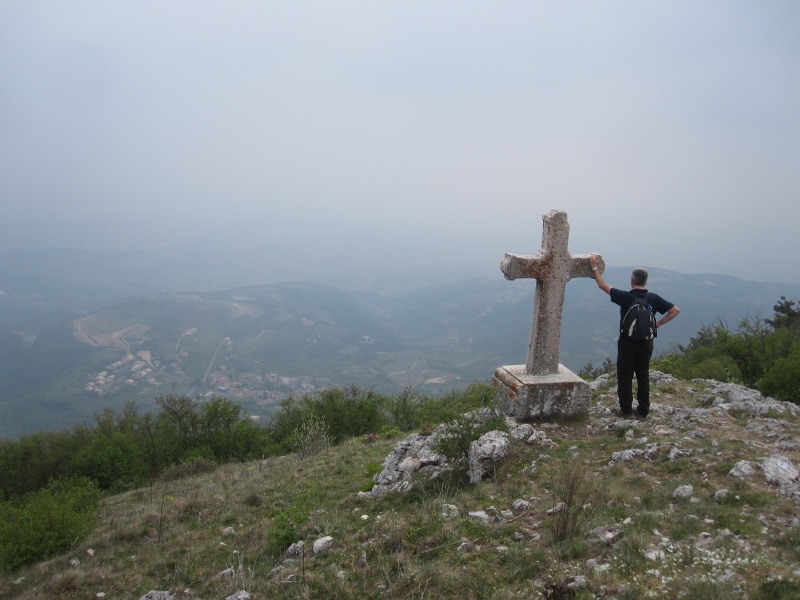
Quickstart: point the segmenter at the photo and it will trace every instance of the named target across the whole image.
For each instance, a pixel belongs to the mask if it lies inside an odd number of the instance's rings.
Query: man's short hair
[[[648,273],[645,269],[641,268],[635,268],[632,272],[631,278],[633,285],[644,286],[647,284],[648,277]]]

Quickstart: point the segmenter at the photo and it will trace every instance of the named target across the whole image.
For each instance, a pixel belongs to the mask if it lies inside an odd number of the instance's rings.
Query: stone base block
[[[562,365],[559,365],[559,373],[551,375],[527,375],[525,365],[499,367],[494,373],[493,384],[497,389],[502,412],[519,420],[527,420],[539,418],[560,417],[570,418],[587,416],[590,407],[591,393],[588,383]]]

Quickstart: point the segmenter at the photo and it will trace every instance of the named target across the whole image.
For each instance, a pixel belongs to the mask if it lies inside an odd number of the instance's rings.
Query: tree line
[[[312,453],[356,436],[396,435],[404,431],[438,425],[474,408],[492,404],[494,395],[490,384],[476,382],[463,391],[455,390],[443,397],[420,396],[411,388],[391,397],[358,387],[336,388],[285,400],[270,422],[263,425],[251,419],[240,406],[222,397],[206,402],[186,396],[167,395],[154,398],[160,410],[141,414],[133,401],[117,412],[109,408],[95,414],[93,426],[82,424],[60,431],[35,433],[16,440],[0,440],[0,572],[9,571],[68,549],[88,533],[95,510],[104,494],[118,492],[182,474],[212,470],[216,464],[257,459],[291,452]]]
[[[409,388],[396,395],[384,395],[362,387],[335,388],[284,400],[269,423],[262,423],[253,420],[240,406],[223,397],[207,401],[181,395],[165,395],[154,398],[159,410],[142,414],[134,402],[127,402],[119,412],[108,408],[95,414],[93,425],[79,424],[70,429],[26,435],[17,440],[0,440],[0,499],[9,500],[46,487],[51,481],[74,477],[84,477],[95,482],[101,491],[119,492],[146,484],[172,466],[199,460],[220,464],[235,461],[245,461],[292,452],[301,441],[297,438],[311,420],[320,424],[331,443],[336,444],[348,438],[386,430],[407,431],[457,415],[462,408],[488,402],[493,392],[487,383],[475,383],[462,391],[454,390],[444,397],[426,397]]]
[[[734,330],[719,316],[714,323],[702,327],[686,346],[678,346],[653,362],[653,367],[683,379],[703,378],[738,383],[758,390],[766,396],[800,404],[800,303],[782,297],[774,306],[771,319],[759,314],[749,314],[742,318]]]

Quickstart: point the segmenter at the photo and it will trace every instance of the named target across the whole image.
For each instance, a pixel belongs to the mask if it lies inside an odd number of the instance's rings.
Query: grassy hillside
[[[148,487],[106,499],[92,534],[71,552],[34,567],[0,577],[0,597],[24,600],[50,598],[139,598],[151,590],[171,590],[176,598],[226,598],[243,589],[253,598],[604,598],[771,599],[800,597],[800,527],[797,498],[767,482],[758,463],[777,453],[800,465],[800,418],[785,405],[773,404],[765,414],[751,414],[745,405],[730,404],[713,382],[665,381],[654,384],[652,414],[646,422],[616,418],[613,392],[598,390],[588,418],[572,422],[533,423],[544,439],[531,443],[514,440],[511,458],[497,467],[492,477],[472,486],[457,476],[428,481],[421,477],[413,491],[374,499],[359,497],[399,438],[350,441],[305,459],[293,454],[248,464],[232,464],[204,474],[177,470]],[[728,475],[741,460],[753,461],[754,472],[745,478]],[[304,540],[305,550],[287,561],[286,545]],[[330,535],[331,548],[314,553],[314,541]],[[680,486],[693,486],[689,495],[675,495]],[[561,501],[567,510],[550,514]],[[484,510],[486,520],[469,515]]]

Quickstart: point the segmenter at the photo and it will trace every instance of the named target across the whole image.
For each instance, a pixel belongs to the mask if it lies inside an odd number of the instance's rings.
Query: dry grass
[[[547,597],[604,598],[794,598],[800,593],[798,529],[787,528],[798,507],[760,479],[734,480],[726,476],[731,464],[746,457],[755,460],[771,453],[767,442],[743,430],[748,421],[722,415],[710,422],[675,421],[654,411],[652,419],[633,428],[633,439],[595,411],[590,419],[547,429],[556,446],[547,448],[516,443],[512,461],[492,478],[472,487],[456,477],[421,483],[413,492],[370,501],[357,496],[398,439],[365,444],[357,439],[307,458],[287,456],[256,463],[227,465],[208,473],[191,473],[106,499],[92,535],[73,552],[0,579],[0,597],[25,599],[64,598],[138,598],[152,590],[171,590],[188,598],[224,598],[243,588],[255,599],[304,598],[543,598]],[[696,384],[673,383],[668,398],[653,398],[664,405],[700,407],[704,399]],[[656,441],[663,447],[648,460],[638,459],[608,467],[611,453]],[[584,533],[598,526],[614,526],[624,533],[612,546],[587,541]],[[293,538],[305,541],[305,552],[295,563],[284,563],[283,546]],[[674,500],[671,491],[681,484],[693,484],[695,500]],[[470,511],[495,509],[499,519],[487,525],[467,515]],[[310,546],[326,534],[334,539],[331,549],[315,556]],[[689,456],[669,460],[670,445],[693,449]],[[503,515],[517,498],[530,501],[530,508]],[[454,518],[443,517],[443,504],[457,505],[460,513]],[[613,399],[600,394],[595,407],[613,406]],[[568,509],[551,516],[546,510],[561,501]],[[715,490],[731,490],[724,502],[713,500]],[[710,532],[711,543],[698,544]],[[656,560],[645,553],[660,552]]]

